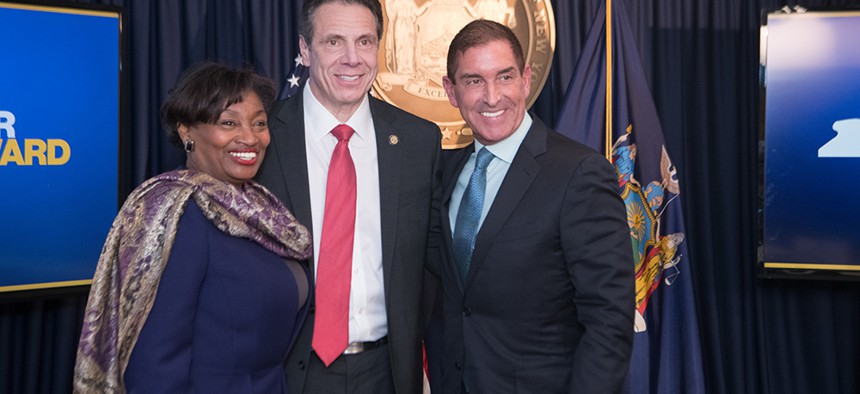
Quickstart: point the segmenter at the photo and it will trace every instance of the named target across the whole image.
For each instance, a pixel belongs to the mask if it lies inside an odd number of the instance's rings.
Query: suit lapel
[[[547,129],[537,118],[533,118],[533,124],[517,152],[483,223],[477,235],[465,288],[467,289],[483,263],[500,230],[512,214],[522,198],[540,171],[540,165],[535,158],[546,151]]]
[[[442,201],[446,211],[458,178],[463,168],[468,161],[470,156],[474,151],[474,144],[471,144],[455,151],[444,152],[446,165],[443,171],[443,177],[442,181],[444,186]]]
[[[441,213],[441,218],[444,246],[443,250],[447,251],[447,255],[445,261],[450,261],[455,274],[454,276],[458,278],[457,283],[460,291],[463,292],[465,286],[460,279],[460,275],[456,274],[457,270],[453,265],[456,264],[451,251],[453,251],[453,238],[452,224],[449,218],[449,209],[450,199],[460,174],[474,149],[474,144],[469,145],[450,154],[445,161],[452,165],[446,165],[443,173],[443,177],[442,181],[444,186]]]
[[[382,259],[384,280],[386,292],[391,288],[390,283],[394,255],[401,184],[402,149],[397,144],[391,143],[390,137],[404,138],[406,136],[398,135],[398,130],[390,113],[371,96],[370,101],[370,108],[376,136],[380,193],[380,200],[382,248]]]
[[[308,175],[303,111],[302,104],[303,100],[301,92],[287,101],[276,115],[277,119],[287,125],[283,129],[283,135],[276,139],[277,147],[279,154],[281,168],[287,188],[290,208],[300,223],[304,223],[309,231],[313,232]],[[312,272],[314,264],[309,264]]]

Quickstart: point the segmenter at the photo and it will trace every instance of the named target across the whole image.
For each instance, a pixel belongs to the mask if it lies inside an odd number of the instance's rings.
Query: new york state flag
[[[636,277],[636,301],[633,355],[624,391],[631,393],[705,393],[704,378],[690,262],[687,253],[677,169],[666,148],[663,133],[638,54],[623,3],[619,0],[612,0],[612,49],[611,134],[607,142],[606,119],[606,22],[605,3],[598,10],[573,74],[556,127],[559,132],[606,154],[616,169],[619,193],[625,202],[632,244]]]

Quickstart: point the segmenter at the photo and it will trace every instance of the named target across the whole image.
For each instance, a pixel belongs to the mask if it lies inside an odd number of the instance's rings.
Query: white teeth
[[[481,115],[487,117],[494,118],[499,116],[504,113],[504,110],[499,110],[501,111],[493,112],[481,112]]]
[[[346,81],[354,81],[358,79],[360,77],[356,76],[347,76],[341,75],[340,78]]]
[[[230,152],[230,155],[238,158],[242,160],[251,160],[256,159],[258,153],[254,152]]]

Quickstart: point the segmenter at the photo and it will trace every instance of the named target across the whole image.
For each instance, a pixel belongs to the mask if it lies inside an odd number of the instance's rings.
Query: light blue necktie
[[[467,276],[483,207],[486,185],[486,168],[495,156],[485,146],[477,154],[476,164],[460,203],[455,225],[455,231],[453,235],[453,255],[459,269],[461,278],[464,282]]]

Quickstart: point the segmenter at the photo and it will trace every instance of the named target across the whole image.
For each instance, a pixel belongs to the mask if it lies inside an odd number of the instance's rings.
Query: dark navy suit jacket
[[[370,96],[370,109],[376,134],[380,193],[383,277],[393,383],[398,393],[420,393],[422,382],[422,345],[423,328],[421,304],[425,262],[428,255],[438,256],[439,226],[439,207],[442,188],[439,177],[440,133],[436,125]],[[303,94],[299,93],[289,99],[276,103],[268,117],[272,141],[256,178],[283,201],[301,223],[312,229],[303,110]],[[302,392],[311,350],[313,327],[313,306],[286,365],[291,388],[297,393]]]
[[[461,280],[451,254],[451,225],[448,215],[448,203],[458,176],[475,147],[470,146],[446,156],[443,174],[444,191],[442,212],[443,258],[440,270],[443,285],[442,306],[442,347],[433,346],[430,382],[434,393],[460,393],[464,377],[475,393],[611,393],[617,390],[627,371],[632,344],[634,301],[634,275],[631,243],[624,206],[618,194],[614,171],[605,158],[592,150],[549,129],[534,116],[534,122],[513,160],[478,234],[467,279]]]
[[[298,309],[298,292],[295,277],[283,259],[251,240],[234,237],[221,232],[205,216],[192,198],[179,222],[176,238],[159,285],[154,304],[133,349],[125,376],[126,389],[130,393],[288,393],[283,367],[291,342],[301,326],[305,308]]]

